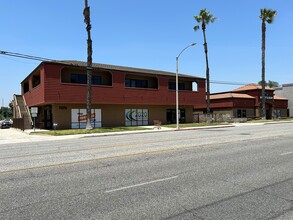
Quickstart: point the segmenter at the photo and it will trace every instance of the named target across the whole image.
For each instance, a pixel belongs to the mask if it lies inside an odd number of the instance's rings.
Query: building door
[[[167,109],[167,124],[176,124],[176,109]],[[179,112],[179,122],[181,123],[185,123],[186,118],[185,115],[185,109],[180,109]]]
[[[185,113],[185,109],[180,109],[180,111],[179,109],[180,113],[179,122],[181,123],[185,123],[186,121]]]
[[[52,106],[50,105],[48,105],[44,107],[44,115],[45,129],[49,129],[49,130],[53,128],[52,125]]]
[[[175,124],[176,122],[176,109],[167,109],[167,124]]]
[[[272,119],[272,108],[271,107],[268,109],[266,109],[266,119]]]

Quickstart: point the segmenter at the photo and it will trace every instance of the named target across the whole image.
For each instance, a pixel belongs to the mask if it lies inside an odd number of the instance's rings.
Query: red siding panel
[[[31,89],[32,83],[30,83],[30,90],[24,94],[23,94],[27,105],[29,106],[33,106],[43,104],[44,102],[44,91],[45,77],[44,79],[45,74],[43,66],[41,64],[40,69],[40,84],[34,88],[32,88]],[[27,79],[31,81],[32,75]]]
[[[92,104],[131,104],[164,105],[173,105],[175,102],[175,91],[169,90],[168,87],[168,76],[158,75],[158,89],[125,88],[124,83],[125,77],[125,73],[118,71],[111,71],[112,75],[112,86],[92,86]],[[27,97],[31,106],[33,105],[47,103],[66,103],[70,104],[81,103],[86,103],[87,85],[82,85],[65,83],[61,83],[61,71],[63,66],[59,64],[44,63],[42,66],[42,84],[39,89],[33,89]],[[205,79],[198,79],[198,92],[186,91],[179,91],[179,101],[180,105],[204,105],[205,101]]]

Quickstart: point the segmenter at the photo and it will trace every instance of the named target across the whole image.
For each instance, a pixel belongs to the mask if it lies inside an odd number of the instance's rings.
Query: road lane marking
[[[288,154],[293,154],[293,152],[289,152],[280,154],[281,156],[290,155]]]
[[[173,176],[171,177],[160,179],[155,180],[147,182],[137,184],[123,187],[110,190],[105,191],[105,193],[110,193],[114,192],[128,189],[142,186],[151,184],[161,182],[170,180],[178,178],[178,176]]]

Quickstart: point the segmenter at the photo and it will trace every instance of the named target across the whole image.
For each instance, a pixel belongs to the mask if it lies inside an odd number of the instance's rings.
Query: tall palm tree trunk
[[[213,23],[217,18],[213,16],[210,12],[206,11],[206,9],[203,9],[199,12],[201,13],[197,16],[194,16],[195,20],[199,23],[201,23],[202,31],[203,31],[204,43],[204,48],[206,63],[206,85],[207,93],[206,91],[207,115],[207,122],[209,123],[211,122],[210,113],[210,78],[209,69],[208,54],[208,50],[206,36],[206,25],[210,23]],[[194,27],[195,32],[196,31],[200,28],[199,27],[198,25]]]
[[[92,77],[92,45],[91,34],[90,29],[91,31],[90,16],[90,9],[88,5],[88,1],[86,0],[85,1],[85,8],[83,13],[84,15],[84,22],[85,22],[87,26],[86,27],[88,39],[87,40],[87,100],[86,102],[87,106],[86,113],[87,111],[87,116],[86,129],[88,130],[92,129],[91,120],[91,101],[92,95],[91,91]]]
[[[262,23],[262,84],[262,99],[261,103],[262,113],[262,119],[266,119],[266,108],[265,101],[266,103],[265,90],[265,49],[266,31],[266,25],[264,20]]]
[[[204,40],[204,48],[206,63],[206,79],[207,97],[206,101],[207,105],[207,119],[209,123],[210,121],[210,78],[209,69],[208,54],[208,50],[206,38],[205,28],[205,24],[203,23],[202,27]]]

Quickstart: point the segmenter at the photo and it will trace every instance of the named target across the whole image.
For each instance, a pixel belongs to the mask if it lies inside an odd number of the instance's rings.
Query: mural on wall
[[[125,126],[137,126],[148,125],[148,109],[125,109]]]
[[[73,129],[86,128],[86,122],[87,116],[86,109],[71,109],[71,128]],[[91,123],[93,128],[97,128],[102,127],[101,110],[102,109],[92,109],[91,112]]]

